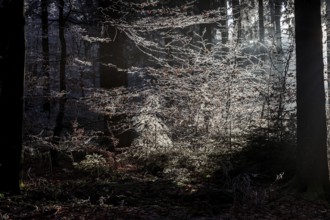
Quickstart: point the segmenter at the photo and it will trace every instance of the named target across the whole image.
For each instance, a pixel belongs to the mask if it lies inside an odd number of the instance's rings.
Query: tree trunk
[[[106,38],[110,38],[110,42],[104,42],[100,43],[99,53],[101,65],[100,66],[100,86],[103,88],[113,88],[128,85],[128,76],[126,71],[122,71],[118,69],[125,69],[127,66],[127,58],[125,58],[123,54],[126,42],[125,34],[120,31],[114,26],[104,23],[106,24],[102,24],[102,37]],[[121,13],[111,11],[111,13],[107,14],[111,19],[119,20],[123,17]],[[103,1],[99,6],[105,9],[113,6],[114,2],[110,1]],[[108,64],[114,65],[110,67]]]
[[[227,17],[227,0],[220,0],[220,11],[221,19],[220,23],[221,27],[220,26],[221,32],[221,41],[224,46],[227,43],[228,39],[228,34]]]
[[[50,95],[50,88],[49,81],[50,73],[49,50],[48,26],[48,0],[42,0],[41,2],[41,6],[42,36],[42,54],[43,58],[42,65],[42,71],[44,75],[44,85],[43,94],[44,98],[43,103],[43,111],[48,112],[48,118],[50,118],[50,108],[51,110],[49,97]]]
[[[234,27],[236,28],[237,32],[237,39],[239,43],[241,36],[241,22],[240,5],[240,1],[238,0],[232,0],[232,5],[233,17]]]
[[[106,29],[107,35],[102,36],[105,37],[111,38],[111,42],[104,42],[100,43],[99,51],[101,64],[100,67],[100,86],[103,88],[113,88],[123,86],[127,87],[128,83],[128,76],[126,71],[119,70],[127,67],[125,58],[123,53],[123,49],[125,44],[124,34],[119,32],[116,28],[108,24],[104,24],[104,28]],[[108,64],[114,65],[110,67]]]
[[[328,98],[328,110],[330,113],[330,0],[326,0],[326,12],[327,26],[326,24],[327,42],[326,40],[327,44],[327,76],[328,88],[327,86],[328,92],[327,90]]]
[[[56,118],[56,122],[54,130],[54,135],[53,133],[55,143],[58,143],[60,135],[62,131],[63,127],[63,122],[65,111],[65,106],[67,98],[66,93],[66,72],[67,52],[65,34],[65,23],[66,23],[64,15],[64,7],[65,5],[64,0],[59,0],[59,36],[61,48],[60,65],[60,82],[59,89],[62,94],[59,101],[59,111]]]
[[[277,51],[278,53],[282,53],[282,48],[281,31],[281,16],[282,0],[275,0],[275,38]]]
[[[200,29],[199,34],[204,37],[203,38],[205,42],[203,42],[207,45],[205,45],[205,49],[210,50],[213,36],[212,35],[212,24],[208,23],[204,23],[206,24],[200,24],[199,27]],[[207,11],[211,9],[211,3],[212,1],[199,0],[197,5],[198,13],[198,14],[207,13]]]
[[[269,29],[269,33],[271,37],[272,36],[273,38],[275,31],[275,9],[274,0],[269,0],[268,4],[270,13],[270,21],[271,25]]]
[[[262,44],[264,41],[264,37],[265,33],[264,28],[264,13],[263,0],[258,0],[258,5],[259,21],[259,39]]]
[[[19,176],[21,165],[22,137],[23,94],[24,74],[25,40],[24,37],[24,17],[23,13],[24,5],[24,0],[17,0],[13,1],[9,0],[0,1],[0,24],[1,28],[0,41],[0,112],[0,125],[1,129],[0,134],[0,192],[19,193],[20,189],[19,184]]]
[[[299,193],[305,193],[308,197],[319,198],[323,196],[325,192],[329,192],[329,179],[327,157],[327,132],[326,123],[325,100],[322,48],[322,41],[321,18],[320,1],[310,0],[295,0],[296,43],[297,69],[297,166],[295,181],[295,186]]]

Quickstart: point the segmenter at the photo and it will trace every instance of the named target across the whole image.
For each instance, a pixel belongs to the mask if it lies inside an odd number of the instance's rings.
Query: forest
[[[330,0],[67,0],[0,0],[0,126],[0,219],[139,219],[143,220],[174,219],[204,220],[229,219],[330,219],[329,139],[330,77]]]

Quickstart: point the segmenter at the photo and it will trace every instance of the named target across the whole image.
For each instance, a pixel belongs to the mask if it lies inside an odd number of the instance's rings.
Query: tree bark
[[[0,192],[19,193],[20,189],[19,184],[20,179],[19,175],[21,167],[22,135],[23,95],[25,51],[24,24],[24,0],[5,0],[0,2],[0,25],[1,29],[0,40],[0,123],[1,128],[0,133]]]
[[[275,9],[274,0],[269,0],[268,4],[270,13],[270,19],[271,27],[269,29],[269,34],[272,36],[274,36],[275,30]]]
[[[126,40],[125,35],[116,28],[116,27],[109,24],[103,24],[102,29],[102,37],[106,38],[110,38],[110,42],[104,42],[100,43],[100,47],[99,52],[100,57],[99,58],[101,62],[100,69],[100,86],[103,88],[113,88],[128,85],[128,76],[126,71],[121,71],[118,69],[125,69],[127,66],[127,61],[123,53],[125,46]],[[112,6],[113,2],[109,1],[105,1],[99,6],[105,9]],[[107,15],[113,19],[121,19],[122,15],[115,12]],[[106,66],[111,63],[114,66]]]
[[[240,4],[240,0],[232,0],[232,4],[233,18],[234,26],[237,30],[237,40],[240,41],[241,35],[241,21]]]
[[[107,30],[107,33],[111,36],[102,36],[105,37],[110,37],[112,41],[108,42],[104,42],[100,43],[100,47],[99,52],[101,64],[100,67],[100,86],[103,88],[113,88],[123,86],[127,87],[128,83],[128,76],[126,71],[122,71],[119,69],[125,69],[127,66],[127,62],[124,57],[123,50],[125,43],[125,38],[124,34],[119,32],[116,28],[107,24],[103,24]],[[107,66],[107,64],[111,64],[115,66]]]
[[[221,40],[222,44],[226,44],[228,40],[228,34],[227,17],[227,0],[220,0],[220,11],[221,19],[220,23],[221,27],[220,26],[221,32]]]
[[[326,43],[327,41],[327,79],[328,85],[327,89],[328,99],[328,110],[330,113],[330,0],[326,0],[326,18],[327,22],[326,27],[327,39]]]
[[[200,23],[199,28],[200,29],[199,34],[204,37],[203,38],[205,42],[206,46],[206,49],[210,50],[213,36],[212,35],[212,24],[208,23],[204,23],[206,24],[201,24]],[[198,10],[198,14],[207,13],[207,11],[211,9],[211,3],[212,1],[199,0],[197,6]]]
[[[282,48],[281,31],[281,18],[282,14],[281,12],[282,4],[282,0],[275,0],[275,16],[274,14],[275,22],[275,38],[277,51],[278,53],[282,53]]]
[[[258,6],[259,22],[259,39],[262,44],[264,41],[265,30],[264,29],[264,13],[263,0],[258,0]]]
[[[50,108],[51,110],[49,97],[50,93],[50,87],[49,82],[50,72],[49,51],[49,47],[48,26],[48,0],[42,0],[41,2],[41,6],[42,36],[42,54],[43,58],[42,65],[42,70],[44,77],[44,85],[43,94],[44,98],[43,103],[43,111],[48,112],[48,118],[50,118]]]
[[[310,197],[320,197],[329,192],[329,179],[327,157],[327,132],[326,123],[325,100],[322,48],[322,41],[321,18],[320,1],[310,0],[295,0],[296,44],[297,72],[297,167],[295,179],[295,186],[299,193],[305,193]]]
[[[67,98],[66,93],[66,72],[67,52],[65,34],[65,25],[66,21],[64,15],[64,7],[65,5],[64,0],[59,0],[59,36],[61,48],[60,65],[60,81],[59,90],[62,94],[59,101],[59,111],[56,118],[56,122],[54,130],[54,135],[53,133],[55,143],[58,143],[60,135],[63,129],[63,122],[65,111],[65,106]]]

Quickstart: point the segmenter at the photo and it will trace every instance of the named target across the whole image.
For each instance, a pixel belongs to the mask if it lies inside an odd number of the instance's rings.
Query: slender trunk
[[[199,34],[204,37],[203,38],[205,42],[205,49],[207,49],[207,50],[211,49],[212,37],[213,39],[212,32],[212,24],[201,24],[199,25],[200,29],[200,33]],[[204,13],[211,9],[211,5],[211,1],[199,0],[198,5],[198,13]]]
[[[59,0],[59,36],[61,48],[60,65],[60,83],[59,87],[60,91],[62,94],[59,101],[59,111],[57,115],[56,122],[54,130],[54,135],[53,133],[55,143],[58,143],[60,135],[63,129],[63,122],[65,111],[65,106],[67,98],[66,93],[66,67],[67,57],[65,33],[65,24],[64,11],[64,7],[65,5],[64,0]]]
[[[44,85],[43,94],[44,98],[42,108],[43,106],[43,111],[48,112],[48,118],[50,118],[50,108],[51,110],[49,97],[50,95],[50,88],[49,81],[50,75],[49,48],[48,27],[48,0],[42,0],[41,2],[41,6],[42,36],[42,54],[43,58],[42,65],[42,70],[44,78]]]
[[[318,197],[323,197],[325,192],[329,192],[329,174],[327,158],[327,132],[326,123],[325,100],[324,80],[322,48],[322,39],[321,18],[320,1],[310,0],[295,0],[296,44],[297,70],[297,142],[298,146],[297,153],[297,166],[295,182],[298,191],[305,193],[309,196]]]
[[[282,4],[282,0],[275,0],[275,38],[277,51],[278,53],[282,53],[282,48],[281,31],[281,14]]]
[[[240,0],[232,0],[232,7],[233,15],[234,27],[236,28],[237,32],[237,40],[240,41],[241,35],[241,21],[240,4]]]
[[[64,0],[60,0],[59,11],[59,36],[61,48],[60,68],[60,90],[61,92],[66,91],[66,71],[67,53],[67,49],[65,35],[65,21],[66,23],[64,16]]]
[[[0,131],[0,174],[1,178],[0,185],[0,192],[19,193],[20,189],[19,184],[19,175],[21,167],[22,135],[23,96],[25,50],[24,27],[24,13],[23,15],[24,4],[24,0],[17,0],[13,1],[9,0],[3,0],[0,4],[0,25],[2,33],[0,35],[0,107]]]
[[[326,28],[327,32],[326,31],[327,35],[327,77],[328,85],[327,89],[328,97],[328,111],[330,107],[330,0],[326,0],[326,8],[327,30]]]
[[[275,32],[275,7],[274,0],[269,0],[268,6],[269,4],[270,17],[270,21],[271,25],[269,29],[269,32],[270,36],[274,36]]]
[[[264,28],[264,13],[263,0],[258,0],[258,7],[259,11],[258,9],[259,17],[259,39],[262,44],[264,41],[264,37],[265,33]]]
[[[220,23],[221,27],[220,26],[221,32],[221,40],[222,44],[226,44],[228,40],[228,34],[227,17],[227,0],[220,0],[220,11],[221,19]]]

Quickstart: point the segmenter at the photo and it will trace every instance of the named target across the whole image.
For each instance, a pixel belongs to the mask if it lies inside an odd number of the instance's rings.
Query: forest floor
[[[240,185],[235,187],[226,186],[215,177],[195,179],[189,182],[177,182],[159,175],[153,175],[137,163],[127,160],[105,171],[101,169],[87,169],[50,167],[46,160],[41,160],[31,163],[24,168],[23,176],[22,191],[21,195],[9,196],[1,194],[0,199],[0,219],[119,219],[127,220],[132,219],[156,219],[194,219],[198,220],[225,219],[330,219],[330,206],[297,198],[289,195],[284,196],[279,194],[277,190],[278,184],[255,177],[249,181],[231,182]]]

